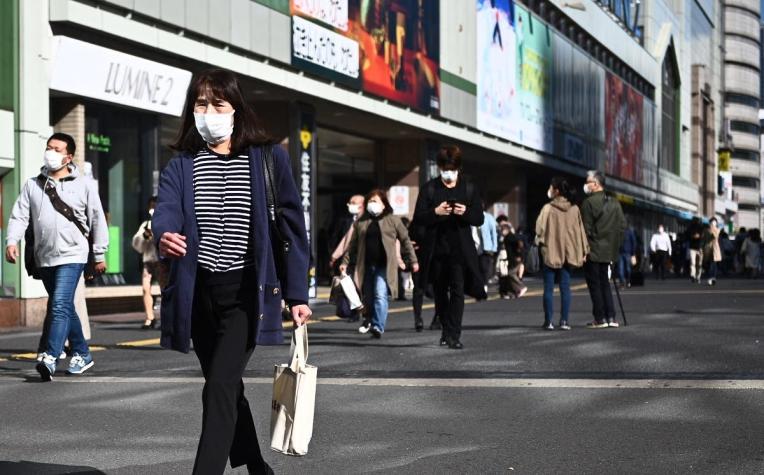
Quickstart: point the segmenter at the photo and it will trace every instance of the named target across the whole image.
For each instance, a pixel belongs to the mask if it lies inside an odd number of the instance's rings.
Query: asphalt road
[[[357,334],[356,325],[340,321],[320,321],[310,326],[311,362],[320,368],[314,436],[307,457],[294,458],[267,451],[272,365],[288,360],[288,346],[258,347],[248,367],[245,382],[265,456],[277,473],[756,473],[764,473],[764,281],[722,280],[713,288],[673,280],[622,291],[630,326],[603,330],[584,329],[591,306],[584,290],[573,293],[572,332],[541,331],[542,313],[537,284],[527,298],[509,301],[494,300],[466,306],[462,352],[438,347],[439,332],[414,333],[412,315],[405,307],[391,314],[387,333],[379,341]],[[158,332],[136,330],[136,323],[98,323],[93,328],[96,365],[82,377],[58,377],[53,383],[40,384],[32,363],[23,359],[37,346],[35,332],[0,335],[0,474],[106,473],[111,474],[190,474],[200,425],[202,381],[195,357],[159,349],[155,344]],[[330,316],[331,307],[318,307],[318,318]]]

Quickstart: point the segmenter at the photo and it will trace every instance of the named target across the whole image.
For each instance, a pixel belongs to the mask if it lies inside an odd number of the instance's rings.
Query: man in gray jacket
[[[88,259],[90,248],[89,239],[76,224],[54,208],[52,198],[57,194],[61,201],[69,207],[85,233],[92,235],[93,251],[96,263],[95,271],[100,274],[106,270],[104,255],[108,246],[108,230],[104,214],[95,183],[91,178],[81,176],[72,161],[75,151],[75,140],[67,134],[55,133],[48,140],[41,174],[26,181],[14,206],[8,225],[6,245],[6,261],[15,264],[19,255],[17,244],[31,223],[34,234],[34,259],[49,297],[48,316],[45,321],[49,321],[47,348],[37,367],[43,381],[50,381],[56,370],[57,358],[62,352],[65,341],[69,340],[73,354],[67,371],[71,374],[81,374],[94,365],[93,360],[74,306],[75,291]]]

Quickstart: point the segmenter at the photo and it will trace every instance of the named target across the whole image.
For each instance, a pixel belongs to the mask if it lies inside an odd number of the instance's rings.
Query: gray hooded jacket
[[[25,182],[18,198],[13,207],[8,225],[6,245],[15,245],[23,238],[31,217],[35,238],[35,254],[36,262],[39,267],[51,267],[66,264],[87,263],[89,251],[88,239],[80,232],[77,226],[57,211],[37,181],[37,177],[32,177]],[[93,248],[96,262],[103,262],[108,245],[108,228],[95,181],[91,178],[81,176],[76,166],[69,165],[70,175],[58,181],[50,177],[47,167],[41,168],[41,175],[48,181],[54,181],[60,199],[70,206],[83,227],[93,236]]]

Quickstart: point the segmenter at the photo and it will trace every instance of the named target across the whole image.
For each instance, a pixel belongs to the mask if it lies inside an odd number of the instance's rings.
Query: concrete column
[[[5,220],[10,216],[10,210],[25,180],[39,173],[46,141],[51,132],[49,117],[49,92],[48,88],[49,68],[52,35],[48,21],[48,0],[26,0],[19,2],[19,47],[18,92],[15,131],[16,143],[16,161],[14,171],[3,177],[3,208]],[[7,288],[13,288],[18,304],[9,313],[17,312],[16,325],[25,326],[36,326],[41,324],[44,318],[47,297],[42,283],[27,276],[22,262],[15,265],[3,264],[3,285]],[[14,318],[6,318],[6,323]]]

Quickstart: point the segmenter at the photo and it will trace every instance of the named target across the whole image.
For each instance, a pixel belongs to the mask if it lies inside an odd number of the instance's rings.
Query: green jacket
[[[595,192],[585,199],[581,207],[581,213],[585,231],[589,242],[590,252],[587,260],[598,263],[611,263],[617,261],[619,247],[623,239],[626,226],[626,222],[620,205],[615,198],[606,196],[605,192]]]

